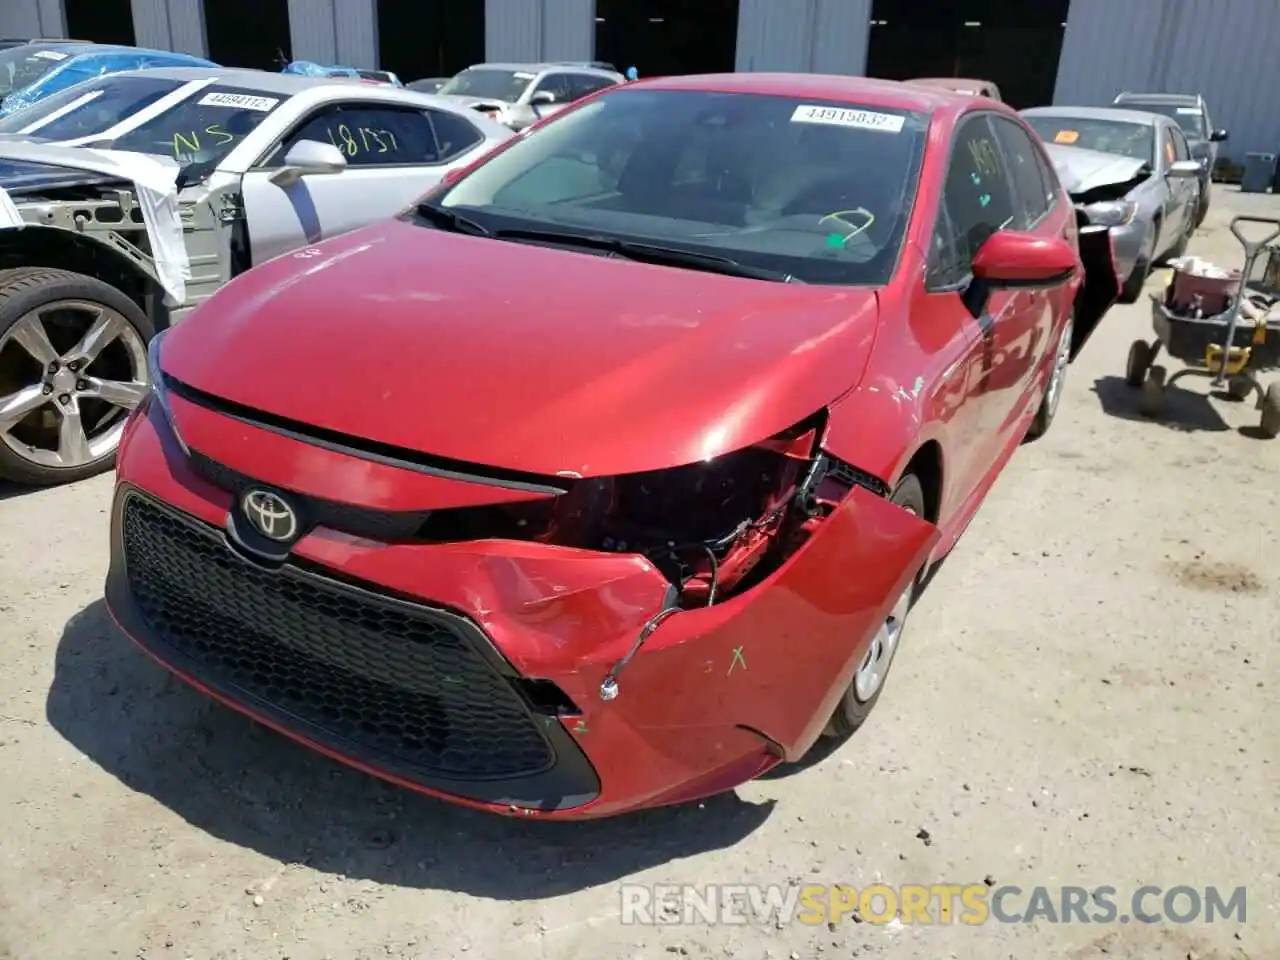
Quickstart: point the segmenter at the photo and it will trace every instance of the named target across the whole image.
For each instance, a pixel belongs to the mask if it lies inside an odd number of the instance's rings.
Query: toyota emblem
[[[241,506],[245,516],[256,531],[266,538],[275,542],[286,543],[294,539],[300,529],[297,515],[291,506],[280,496],[268,490],[254,489],[246,492],[241,499]]]

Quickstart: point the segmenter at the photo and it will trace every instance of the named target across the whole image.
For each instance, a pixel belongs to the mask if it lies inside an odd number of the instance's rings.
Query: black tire
[[[1057,369],[1059,353],[1064,347],[1069,351],[1074,325],[1074,314],[1065,326],[1059,342],[1055,346],[1054,366],[1047,380],[1041,403],[1033,420],[1028,429],[1025,439],[1031,441],[1038,439],[1047,433],[1056,415],[1056,411],[1060,403],[1062,390],[1065,385],[1067,367],[1064,365],[1061,372],[1056,395],[1050,395]]]
[[[1140,405],[1140,411],[1143,416],[1151,418],[1158,417],[1163,406],[1164,395],[1167,372],[1163,366],[1152,366],[1149,371],[1147,378],[1143,384]]]
[[[1186,253],[1191,237],[1195,229],[1195,225],[1193,222],[1168,252],[1166,252],[1161,262],[1166,263],[1171,260],[1181,257]]]
[[[1253,393],[1253,381],[1247,376],[1239,375],[1228,379],[1226,394],[1234,402],[1242,402],[1248,399]]]
[[[878,701],[887,681],[887,676],[901,642],[894,647],[893,655],[885,668],[885,675],[873,694],[865,701],[859,699],[856,690],[856,679],[852,681],[832,715],[823,733],[829,737],[847,737],[857,730],[865,721]],[[915,475],[907,474],[899,482],[890,497],[890,501],[920,516],[925,516],[925,501],[922,484]],[[911,588],[911,604],[918,597],[927,567],[918,572]]]
[[[1126,383],[1131,387],[1140,388],[1143,384],[1153,359],[1153,352],[1150,344],[1143,340],[1135,340],[1131,345],[1126,364]]]
[[[1197,229],[1202,225],[1207,215],[1209,208],[1209,186],[1206,185],[1201,194],[1201,198],[1198,204],[1194,219],[1194,228]]]
[[[144,344],[149,343],[155,332],[152,322],[134,301],[118,289],[90,276],[63,270],[39,267],[0,270],[0,339],[31,310],[59,300],[85,301],[106,307],[120,315],[133,329]],[[114,464],[115,450],[77,467],[63,468],[31,463],[0,441],[0,478],[26,486],[49,486],[81,480],[108,471]],[[13,385],[3,382],[7,373],[0,355],[0,394],[8,394]]]
[[[1150,274],[1152,264],[1146,259],[1139,259],[1135,265],[1131,273],[1122,286],[1119,298],[1121,303],[1130,304],[1137,302],[1142,294],[1144,286]]]
[[[1264,395],[1262,404],[1261,431],[1267,437],[1273,439],[1280,436],[1280,382],[1273,382],[1268,387]]]

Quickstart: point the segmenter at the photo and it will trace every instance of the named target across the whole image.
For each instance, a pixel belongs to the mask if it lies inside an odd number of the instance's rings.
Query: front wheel
[[[924,572],[922,568],[895,602],[884,622],[873,637],[849,687],[836,708],[824,732],[827,737],[842,737],[850,735],[864,723],[880,696],[889,670],[901,641],[907,616],[918,595]],[[923,488],[917,476],[909,474],[902,478],[889,500],[916,516],[924,516],[924,499]]]
[[[1047,432],[1053,421],[1060,402],[1070,361],[1073,330],[1073,317],[1069,317],[1064,327],[1053,356],[1052,366],[1040,405],[1026,435],[1029,440],[1037,439]]]
[[[89,276],[56,269],[22,268],[0,271],[0,477],[16,483],[39,486],[60,484],[88,477],[111,469],[128,413],[138,405],[148,392],[146,346],[155,331],[140,307],[118,289]]]

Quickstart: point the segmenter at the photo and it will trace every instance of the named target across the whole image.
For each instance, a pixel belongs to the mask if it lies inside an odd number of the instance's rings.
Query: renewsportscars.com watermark
[[[876,884],[859,889],[843,885],[815,885],[793,886],[733,884],[692,885],[621,885],[621,923],[626,924],[686,925],[701,924],[835,924],[849,919],[876,924],[932,925],[1004,923],[1013,924],[1065,924],[1246,922],[1246,888],[1140,886],[1127,895],[1110,886],[1021,887],[978,884],[888,885]]]

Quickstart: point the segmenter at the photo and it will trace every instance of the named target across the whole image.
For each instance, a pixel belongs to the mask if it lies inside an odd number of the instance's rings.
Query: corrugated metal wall
[[[371,69],[378,67],[378,52],[376,0],[289,0],[291,52],[294,59]]]
[[[62,0],[0,0],[0,36],[16,38],[39,37],[62,37],[66,36],[65,15]]]
[[[594,57],[596,0],[485,0],[486,59],[490,61],[523,62],[549,60],[590,60]]]
[[[1274,105],[1280,83],[1280,2],[1273,0],[1079,0],[1072,0],[1055,92],[1055,104],[1106,105],[1122,90],[1198,93],[1205,95],[1214,127],[1229,129],[1230,139],[1222,148],[1222,153],[1238,160],[1248,151],[1280,152],[1280,110]]]
[[[167,49],[205,57],[208,51],[206,38],[203,0],[131,0],[136,42],[140,46],[158,49]]]
[[[859,75],[865,72],[872,0],[740,0],[736,64],[738,71],[796,71]]]

